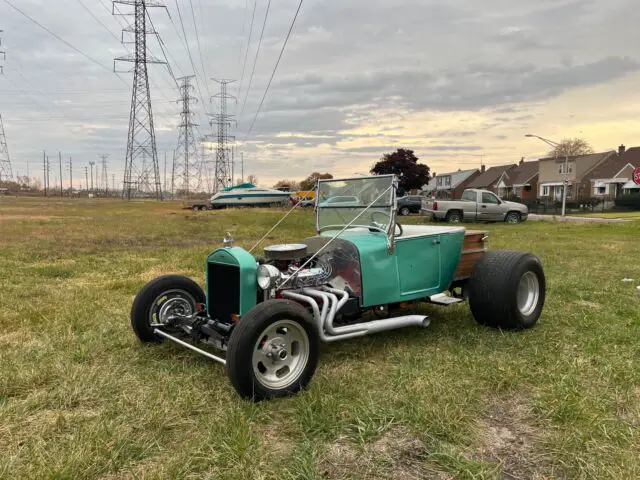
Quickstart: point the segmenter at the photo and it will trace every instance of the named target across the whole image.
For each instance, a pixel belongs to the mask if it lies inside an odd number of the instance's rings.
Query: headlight
[[[257,274],[257,281],[260,288],[264,290],[267,290],[273,287],[276,282],[281,276],[280,272],[275,266],[267,264],[263,264],[258,267]]]

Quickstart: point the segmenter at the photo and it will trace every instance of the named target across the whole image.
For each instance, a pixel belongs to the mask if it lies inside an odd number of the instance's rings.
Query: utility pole
[[[73,179],[72,162],[72,158],[70,155],[69,160],[69,175],[70,180],[69,187],[69,191],[70,197],[73,193]]]
[[[115,192],[116,188],[115,190],[115,174],[112,174],[112,192]]]
[[[241,182],[244,183],[244,152],[241,152]]]
[[[47,152],[43,151],[43,185],[44,195],[46,198],[47,194],[47,168],[46,153]]]
[[[60,196],[63,197],[63,185],[62,166],[62,158],[60,150],[59,153],[59,164],[60,184]]]
[[[49,192],[50,193],[51,192],[50,183],[50,164],[49,157],[47,154],[46,159],[46,179],[47,189]]]
[[[153,178],[155,195],[157,200],[162,200],[162,196],[155,134],[147,68],[148,63],[161,64],[166,63],[150,55],[147,48],[147,35],[157,35],[153,28],[147,25],[147,9],[151,7],[165,7],[156,0],[113,0],[113,5],[120,4],[133,7],[133,25],[126,27],[122,32],[134,35],[135,54],[116,58],[114,62],[114,72],[116,61],[133,63],[133,87],[123,186],[123,198],[130,199],[135,190],[141,190],[149,187],[149,176]],[[140,159],[151,158],[150,165],[145,161],[141,170]]]
[[[88,167],[85,166],[85,185],[87,193],[89,189],[89,182],[88,171]]]
[[[195,75],[178,78],[181,97],[177,102],[183,106],[180,113],[181,120],[174,164],[174,174],[179,179],[178,186],[178,191],[188,199],[192,190],[193,179],[195,171],[198,167],[197,154],[198,156],[196,141],[193,132],[194,127],[198,125],[192,121],[194,114],[191,109],[192,102],[197,102],[197,99],[191,95],[194,87],[190,84]],[[196,181],[196,185],[200,183]]]
[[[8,181],[13,180],[13,175],[11,163],[4,128],[2,119],[2,115],[0,113],[0,181]]]
[[[167,190],[167,153],[165,150],[164,155],[164,183],[163,192],[166,192]]]
[[[91,161],[88,163],[90,164],[91,172],[91,189],[90,189],[93,193],[94,187],[94,172],[93,168],[95,164],[95,162]]]
[[[214,191],[218,191],[228,186],[231,180],[230,154],[228,144],[229,140],[235,140],[235,137],[229,136],[228,132],[232,122],[234,115],[227,114],[227,100],[231,99],[236,101],[235,97],[227,93],[227,85],[234,82],[231,80],[221,79],[219,80],[213,79],[221,85],[221,92],[211,97],[220,99],[220,113],[212,115],[211,125],[217,125],[217,147],[215,163]]]
[[[174,149],[173,154],[172,174],[171,191],[172,197],[174,197],[175,193],[175,167],[176,153]]]

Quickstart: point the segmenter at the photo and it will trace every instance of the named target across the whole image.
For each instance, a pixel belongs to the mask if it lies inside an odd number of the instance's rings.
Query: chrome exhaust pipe
[[[412,326],[426,328],[430,323],[429,317],[424,315],[410,315],[359,323],[342,327],[333,327],[333,318],[338,310],[338,305],[342,306],[346,302],[347,294],[339,301],[333,292],[323,292],[315,289],[305,288],[302,294],[290,291],[283,292],[283,296],[306,303],[311,306],[320,339],[324,342],[330,342],[349,339],[394,329],[403,328]],[[321,299],[323,303],[321,311],[313,297]],[[347,293],[334,289],[326,289],[342,295]]]

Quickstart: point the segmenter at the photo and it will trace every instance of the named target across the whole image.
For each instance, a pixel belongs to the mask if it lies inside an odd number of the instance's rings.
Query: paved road
[[[613,218],[600,218],[592,217],[570,216],[563,217],[559,215],[551,215],[529,214],[528,219],[531,220],[557,221],[561,222],[566,221],[566,222],[589,223],[619,223],[631,221],[629,219]]]

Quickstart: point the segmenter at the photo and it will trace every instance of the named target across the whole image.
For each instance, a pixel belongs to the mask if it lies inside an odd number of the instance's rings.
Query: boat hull
[[[278,203],[283,203],[289,200],[289,194],[285,194],[265,193],[261,194],[231,193],[225,193],[214,196],[211,200],[212,206],[266,206]]]

